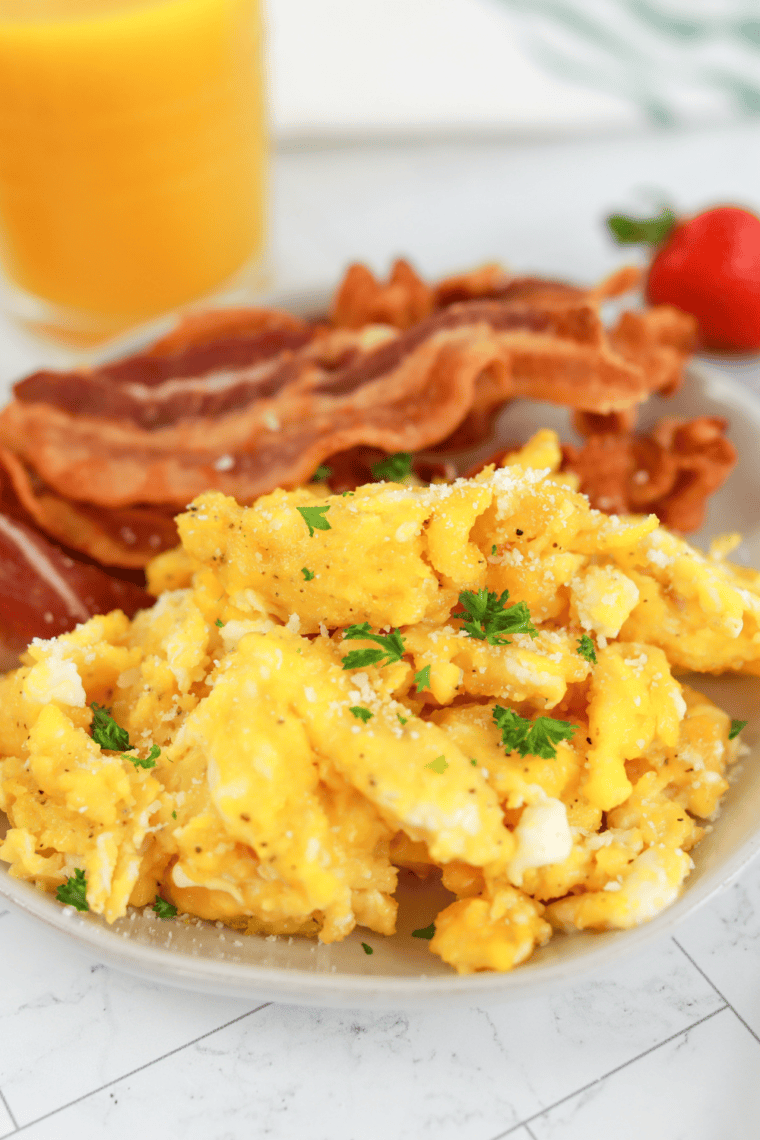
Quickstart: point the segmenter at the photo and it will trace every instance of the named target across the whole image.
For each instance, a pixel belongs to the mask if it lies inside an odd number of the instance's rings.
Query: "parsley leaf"
[[[301,571],[304,577],[305,581],[312,581],[315,577],[315,572],[312,571],[305,567],[302,567]]]
[[[58,887],[55,898],[66,905],[71,905],[79,911],[89,911],[89,905],[86,898],[86,876],[83,870],[77,869],[72,876],[68,877],[65,882]]]
[[[510,644],[510,639],[503,635],[509,633],[527,633],[534,639],[538,634],[533,624],[525,601],[505,607],[510,591],[505,591],[499,596],[497,592],[481,589],[476,592],[466,591],[459,594],[459,601],[465,612],[451,616],[463,623],[463,627],[470,637],[487,641],[489,645],[500,646]]]
[[[587,634],[584,634],[578,639],[576,652],[582,657],[590,663],[596,663],[597,659],[594,644],[592,640]]]
[[[156,766],[156,759],[161,755],[161,750],[155,743],[151,748],[149,754],[146,758],[142,759],[138,757],[129,756],[125,757],[132,762],[136,768],[150,769]]]
[[[217,618],[215,622],[215,625],[220,628],[223,628],[225,623],[219,618]]]
[[[332,529],[330,523],[323,517],[330,508],[329,504],[324,505],[309,507],[298,507],[296,508],[303,518],[308,528],[310,537],[313,537],[315,530],[319,530],[326,531]]]
[[[163,899],[160,895],[156,894],[154,903],[151,909],[162,919],[168,919],[176,917],[178,912],[177,907]]]
[[[375,664],[387,665],[401,661],[405,650],[403,639],[396,628],[386,635],[373,634],[370,629],[369,622],[348,626],[344,631],[344,639],[367,639],[375,642],[383,648],[377,649],[369,648],[349,652],[343,660],[342,666],[344,670],[357,668]]]
[[[435,936],[435,923],[431,921],[431,924],[427,927],[412,931],[412,937],[421,939],[430,940]]]
[[[513,710],[496,705],[493,710],[493,720],[502,733],[502,742],[506,752],[515,751],[522,757],[533,755],[547,760],[556,756],[556,745],[563,740],[568,740],[574,735],[577,725],[548,717],[539,717],[533,722],[520,716]]]
[[[491,555],[496,557],[497,553],[497,545],[493,543],[491,550]]]
[[[408,721],[409,718],[404,717],[399,713],[397,713],[397,717],[399,721],[402,726],[405,726]]]
[[[117,724],[110,715],[110,711],[104,707],[98,706],[96,702],[92,702],[93,717],[91,726],[92,730],[92,739],[104,749],[126,753],[134,750],[137,746],[130,743],[128,732]],[[148,756],[143,759],[136,756],[126,756],[136,768],[150,769],[156,766],[156,760],[161,753],[161,749],[154,744],[151,748]]]
[[[312,481],[323,481],[328,479],[333,473],[332,468],[325,464],[320,464],[312,476]]]
[[[733,740],[746,726],[748,722],[735,719],[732,719],[728,739]]]
[[[98,706],[96,702],[92,702],[90,707],[93,711],[91,730],[92,739],[103,748],[114,751],[126,751],[134,747],[130,744],[128,731],[119,726],[110,715],[110,710],[102,706]]]
[[[431,679],[430,681],[431,664],[429,664],[415,674],[414,681],[418,693],[424,690],[430,690]]]
[[[478,763],[478,762],[475,758],[471,759],[470,760],[471,765],[477,767]]]
[[[362,706],[351,706],[349,709],[353,716],[365,723],[367,723],[374,715],[370,710]]]
[[[412,466],[412,453],[399,452],[388,456],[371,467],[372,475],[375,480],[399,481],[410,474]]]
[[[370,955],[374,953],[373,948],[363,941],[361,944],[365,954]]]
[[[429,763],[425,765],[425,768],[429,769],[438,774],[443,774],[449,766],[449,764],[446,760],[444,755],[440,755]]]

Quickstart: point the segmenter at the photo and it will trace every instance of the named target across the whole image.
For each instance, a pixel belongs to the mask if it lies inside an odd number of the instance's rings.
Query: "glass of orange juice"
[[[0,262],[4,268],[9,309],[29,327],[75,346],[94,345],[187,304],[256,285],[265,253],[266,138],[260,0],[0,0]]]

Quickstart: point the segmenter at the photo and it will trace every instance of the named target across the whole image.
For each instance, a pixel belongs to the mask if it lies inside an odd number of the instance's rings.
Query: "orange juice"
[[[214,291],[263,251],[264,229],[265,134],[259,0],[0,0],[0,251],[7,276],[20,290],[62,309],[102,317],[112,328],[126,326]]]

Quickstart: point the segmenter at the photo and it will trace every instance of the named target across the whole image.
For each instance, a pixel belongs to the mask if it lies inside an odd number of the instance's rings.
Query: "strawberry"
[[[748,210],[733,206],[718,206],[690,218],[679,219],[666,207],[657,217],[643,220],[614,215],[607,219],[608,228],[620,244],[647,243],[654,247],[646,282],[646,297],[650,304],[670,304],[697,317],[702,347],[716,350],[753,351],[760,349],[760,218]]]

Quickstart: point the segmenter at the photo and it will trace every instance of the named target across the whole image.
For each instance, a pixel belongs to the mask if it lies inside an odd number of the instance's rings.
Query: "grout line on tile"
[[[531,1140],[536,1140],[535,1134],[526,1123],[523,1127],[526,1132]]]
[[[114,1079],[37,1118],[22,1125],[16,1125],[16,1132],[7,1135],[14,1136],[39,1123],[121,1082],[206,1039],[268,1007],[273,1003],[267,1002],[246,1012],[182,1045],[177,1047]]]
[[[707,974],[677,940],[674,938],[670,939],[691,964],[709,984],[719,998],[726,1003],[727,1007],[732,1011],[737,1018],[758,1043],[760,1043],[760,1037],[750,1026]]]
[[[568,1094],[509,1128],[491,1138],[491,1140],[503,1140],[517,1131],[522,1127],[530,1131],[528,1127],[530,1123],[547,1114],[560,1105],[570,1100],[621,1071],[667,1044],[690,1032],[725,1010],[732,1008],[727,1003],[687,1027],[673,1034],[605,1073],[601,1076]]]
[[[0,1088],[0,1101],[4,1107],[16,1131],[18,1130],[19,1126],[4,1094]],[[11,1133],[6,1134],[11,1136]]]

